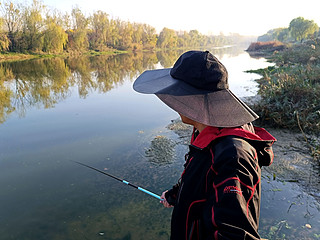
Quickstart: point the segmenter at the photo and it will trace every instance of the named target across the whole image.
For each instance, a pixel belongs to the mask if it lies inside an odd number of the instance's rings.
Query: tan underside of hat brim
[[[255,113],[229,90],[228,89],[204,94],[178,96],[166,94],[156,94],[158,98],[175,111],[193,120],[210,126],[221,127],[236,127],[256,120],[259,116]]]

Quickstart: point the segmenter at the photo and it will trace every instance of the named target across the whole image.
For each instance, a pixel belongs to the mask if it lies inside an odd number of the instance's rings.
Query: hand
[[[173,206],[168,203],[165,197],[165,193],[168,191],[164,191],[161,196],[160,199],[161,197],[160,203],[162,203],[164,207],[168,208],[173,207]]]

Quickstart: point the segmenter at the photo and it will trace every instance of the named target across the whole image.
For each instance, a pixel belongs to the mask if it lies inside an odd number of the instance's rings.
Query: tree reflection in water
[[[93,91],[98,91],[101,93],[105,93],[118,86],[122,85],[125,80],[130,79],[134,79],[146,69],[154,69],[159,62],[163,68],[171,67],[184,50],[178,51],[139,52],[132,54],[89,56],[84,56],[76,58],[54,58],[38,59],[10,62],[0,62],[0,123],[5,122],[7,118],[12,112],[16,111],[21,117],[25,116],[27,110],[32,107],[43,108],[53,108],[55,104],[65,99],[71,95],[71,88],[77,88],[80,98],[85,98]],[[231,48],[229,49],[215,49],[211,50],[215,55],[219,56],[226,53],[233,55],[241,54],[242,50],[234,50],[240,48]]]
[[[72,58],[68,59],[58,58],[52,58],[13,62],[4,62],[0,63],[0,123],[4,123],[9,114],[16,110],[21,117],[25,116],[26,112],[30,107],[46,108],[53,108],[55,104],[65,99],[71,95],[71,88],[77,88],[80,98],[86,98],[91,91],[98,91],[101,93],[105,93],[117,86],[121,85],[125,79],[131,79],[141,73],[146,69],[153,69],[155,65],[159,61],[155,53],[149,54],[141,54],[125,54],[112,56],[100,55],[102,56]]]

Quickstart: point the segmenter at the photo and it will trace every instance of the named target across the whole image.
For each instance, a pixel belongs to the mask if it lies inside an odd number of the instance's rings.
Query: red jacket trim
[[[188,210],[186,222],[186,232],[185,237],[186,235],[186,240],[187,240],[188,236],[188,223],[190,210],[194,204],[202,202],[204,202],[207,200],[205,199],[201,199],[203,200],[198,200],[191,203]]]
[[[191,146],[192,145],[198,148],[202,149],[206,147],[214,140],[221,137],[232,135],[241,137],[247,139],[261,141],[269,141],[273,142],[277,140],[269,133],[264,129],[258,127],[254,127],[255,131],[255,134],[249,131],[245,130],[241,128],[224,128],[220,129],[216,127],[209,126],[202,130],[195,140],[192,136],[191,142]]]

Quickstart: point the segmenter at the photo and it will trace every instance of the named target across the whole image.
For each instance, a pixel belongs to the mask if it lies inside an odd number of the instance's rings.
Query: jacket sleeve
[[[204,222],[211,235],[220,240],[260,239],[258,232],[259,211],[260,199],[260,168],[256,158],[255,149],[244,140],[227,137],[215,147],[215,154],[214,161],[212,165],[213,172],[212,173],[212,184],[205,211],[204,212]]]
[[[173,206],[175,205],[179,190],[180,186],[180,182],[177,183],[177,184],[172,187],[173,188],[169,190],[165,193],[165,197],[168,203]]]

